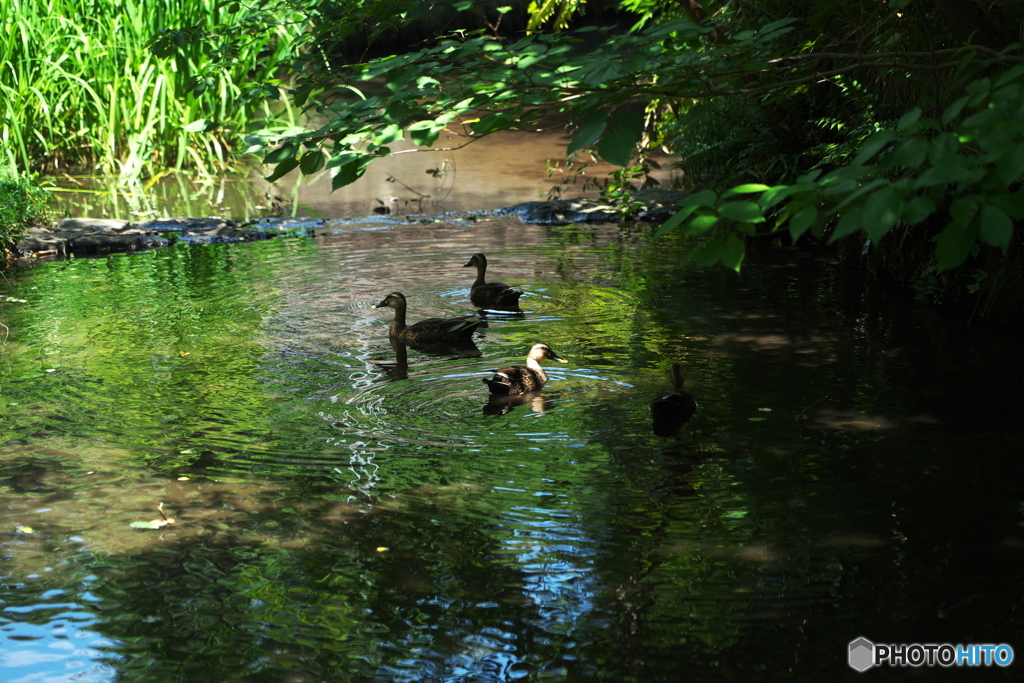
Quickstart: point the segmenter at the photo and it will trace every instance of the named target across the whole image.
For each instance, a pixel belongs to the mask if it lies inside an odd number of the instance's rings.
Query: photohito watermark
[[[884,665],[901,667],[940,666],[944,667],[959,666],[992,666],[1007,667],[1014,661],[1014,651],[1011,646],[1004,644],[973,644],[969,645],[957,644],[880,644],[871,642],[862,636],[848,643],[848,665],[860,673],[872,667]]]

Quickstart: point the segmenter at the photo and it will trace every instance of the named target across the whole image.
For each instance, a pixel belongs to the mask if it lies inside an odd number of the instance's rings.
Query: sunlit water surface
[[[0,320],[10,329],[0,349],[0,677],[5,681],[494,681],[863,680],[846,663],[847,643],[861,635],[876,642],[1021,643],[1024,485],[1020,335],[962,314],[925,309],[863,275],[798,254],[752,254],[741,275],[685,262],[685,243],[609,226],[552,228],[484,221],[339,223],[315,236],[239,245],[180,245],[160,251],[43,264],[13,273],[0,284]],[[393,311],[370,308],[393,289],[407,295],[411,319],[470,314],[468,257],[479,250],[489,255],[491,276],[524,288],[522,316],[490,314],[474,340],[480,355],[408,353],[402,365],[386,336]],[[564,356],[541,395],[521,405],[490,407],[483,379],[540,340]],[[672,362],[681,362],[700,409],[674,436],[655,436],[647,404],[665,387]],[[963,680],[964,671],[886,669],[868,675]],[[1010,680],[1015,670],[970,670],[971,678]]]

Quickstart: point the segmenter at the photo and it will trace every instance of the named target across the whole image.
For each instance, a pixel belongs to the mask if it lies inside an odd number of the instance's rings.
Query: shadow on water
[[[636,681],[862,679],[846,663],[846,645],[860,635],[878,643],[1011,643],[1024,627],[1017,602],[1024,549],[1019,395],[1024,376],[1017,332],[918,306],[859,272],[797,253],[752,253],[741,274],[696,268],[684,259],[686,244],[597,225],[552,229],[499,220],[338,226],[328,234],[239,245],[178,245],[161,251],[41,264],[0,283],[0,316],[12,332],[0,349],[0,642],[4,680],[77,680]],[[391,345],[387,317],[369,307],[384,292],[403,291],[418,319],[474,314],[464,262],[480,250],[500,261],[502,279],[522,285],[521,315],[490,315],[468,351]],[[495,402],[480,379],[522,358],[539,339],[566,355],[540,393]],[[699,411],[667,436],[656,435],[649,402],[672,383],[666,370],[678,362]],[[885,668],[869,673],[889,680],[962,679],[962,670]],[[967,672],[972,680],[1008,680],[1012,670],[978,667]]]

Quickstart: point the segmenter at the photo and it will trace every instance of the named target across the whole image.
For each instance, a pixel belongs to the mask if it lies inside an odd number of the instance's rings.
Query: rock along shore
[[[134,223],[126,220],[77,218],[63,219],[56,227],[32,227],[14,244],[17,256],[43,256],[75,253],[91,255],[119,252],[133,252],[169,246],[176,242],[199,244],[249,242],[287,234],[305,234],[329,227],[329,221],[313,218],[262,218],[241,223],[219,218],[167,217]],[[576,223],[614,223],[622,220],[614,204],[595,199],[574,199],[528,202],[482,214],[513,217],[528,223],[542,225],[566,225]],[[653,190],[638,192],[634,198],[644,206],[636,215],[638,220],[654,223],[664,222],[674,213],[676,204],[687,192]],[[412,215],[406,220],[416,220]]]

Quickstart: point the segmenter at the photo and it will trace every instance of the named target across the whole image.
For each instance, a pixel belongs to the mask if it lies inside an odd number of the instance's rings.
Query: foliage
[[[1007,44],[1006,20],[1024,20],[1024,10],[999,2],[968,21],[949,3],[933,9],[902,0],[885,3],[863,0],[841,5],[777,0],[746,3],[625,0],[619,6],[635,14],[632,29],[588,27],[569,31],[538,30],[544,22],[583,5],[575,2],[534,2],[532,34],[506,36],[494,28],[441,32],[418,48],[337,65],[322,55],[300,57],[296,101],[316,112],[323,124],[316,130],[265,131],[250,138],[251,150],[276,167],[269,181],[295,170],[308,174],[329,169],[335,189],[358,179],[373,160],[391,154],[393,144],[406,139],[429,148],[444,134],[465,143],[503,129],[535,129],[560,120],[572,131],[567,156],[589,151],[624,169],[608,185],[617,192],[646,160],[647,151],[659,145],[680,154],[690,178],[712,188],[696,194],[659,234],[675,228],[703,240],[694,253],[701,262],[741,266],[747,238],[763,235],[826,235],[832,241],[862,233],[873,245],[895,228],[932,231],[939,224],[931,255],[940,271],[962,265],[979,242],[1007,252],[1020,212],[1016,203],[1014,162],[1024,142],[1015,131],[1020,47]],[[422,16],[428,3],[362,1],[351,14],[314,17],[319,32],[349,35],[371,17],[378,37]],[[456,16],[473,4],[451,0],[440,4]],[[294,1],[316,12],[328,6]]]
[[[289,52],[300,27],[263,19],[259,31],[249,31],[239,23],[250,15],[247,10],[211,0],[184,3],[161,0],[146,3],[121,0],[0,0],[0,136],[4,141],[0,159],[18,169],[50,171],[77,164],[94,164],[100,171],[130,177],[152,174],[167,167],[191,167],[208,173],[229,159],[240,135],[255,127],[266,127],[274,118],[269,102],[262,97],[277,95],[276,64]],[[216,25],[236,36],[229,51],[210,55],[202,43],[183,40],[180,30],[169,37],[177,41],[174,59],[160,59],[148,46],[154,36],[175,26],[209,30]]]
[[[0,167],[0,248],[11,244],[25,229],[34,225],[47,223],[52,211],[52,200],[48,190],[39,184],[35,178],[22,174],[18,174]]]

